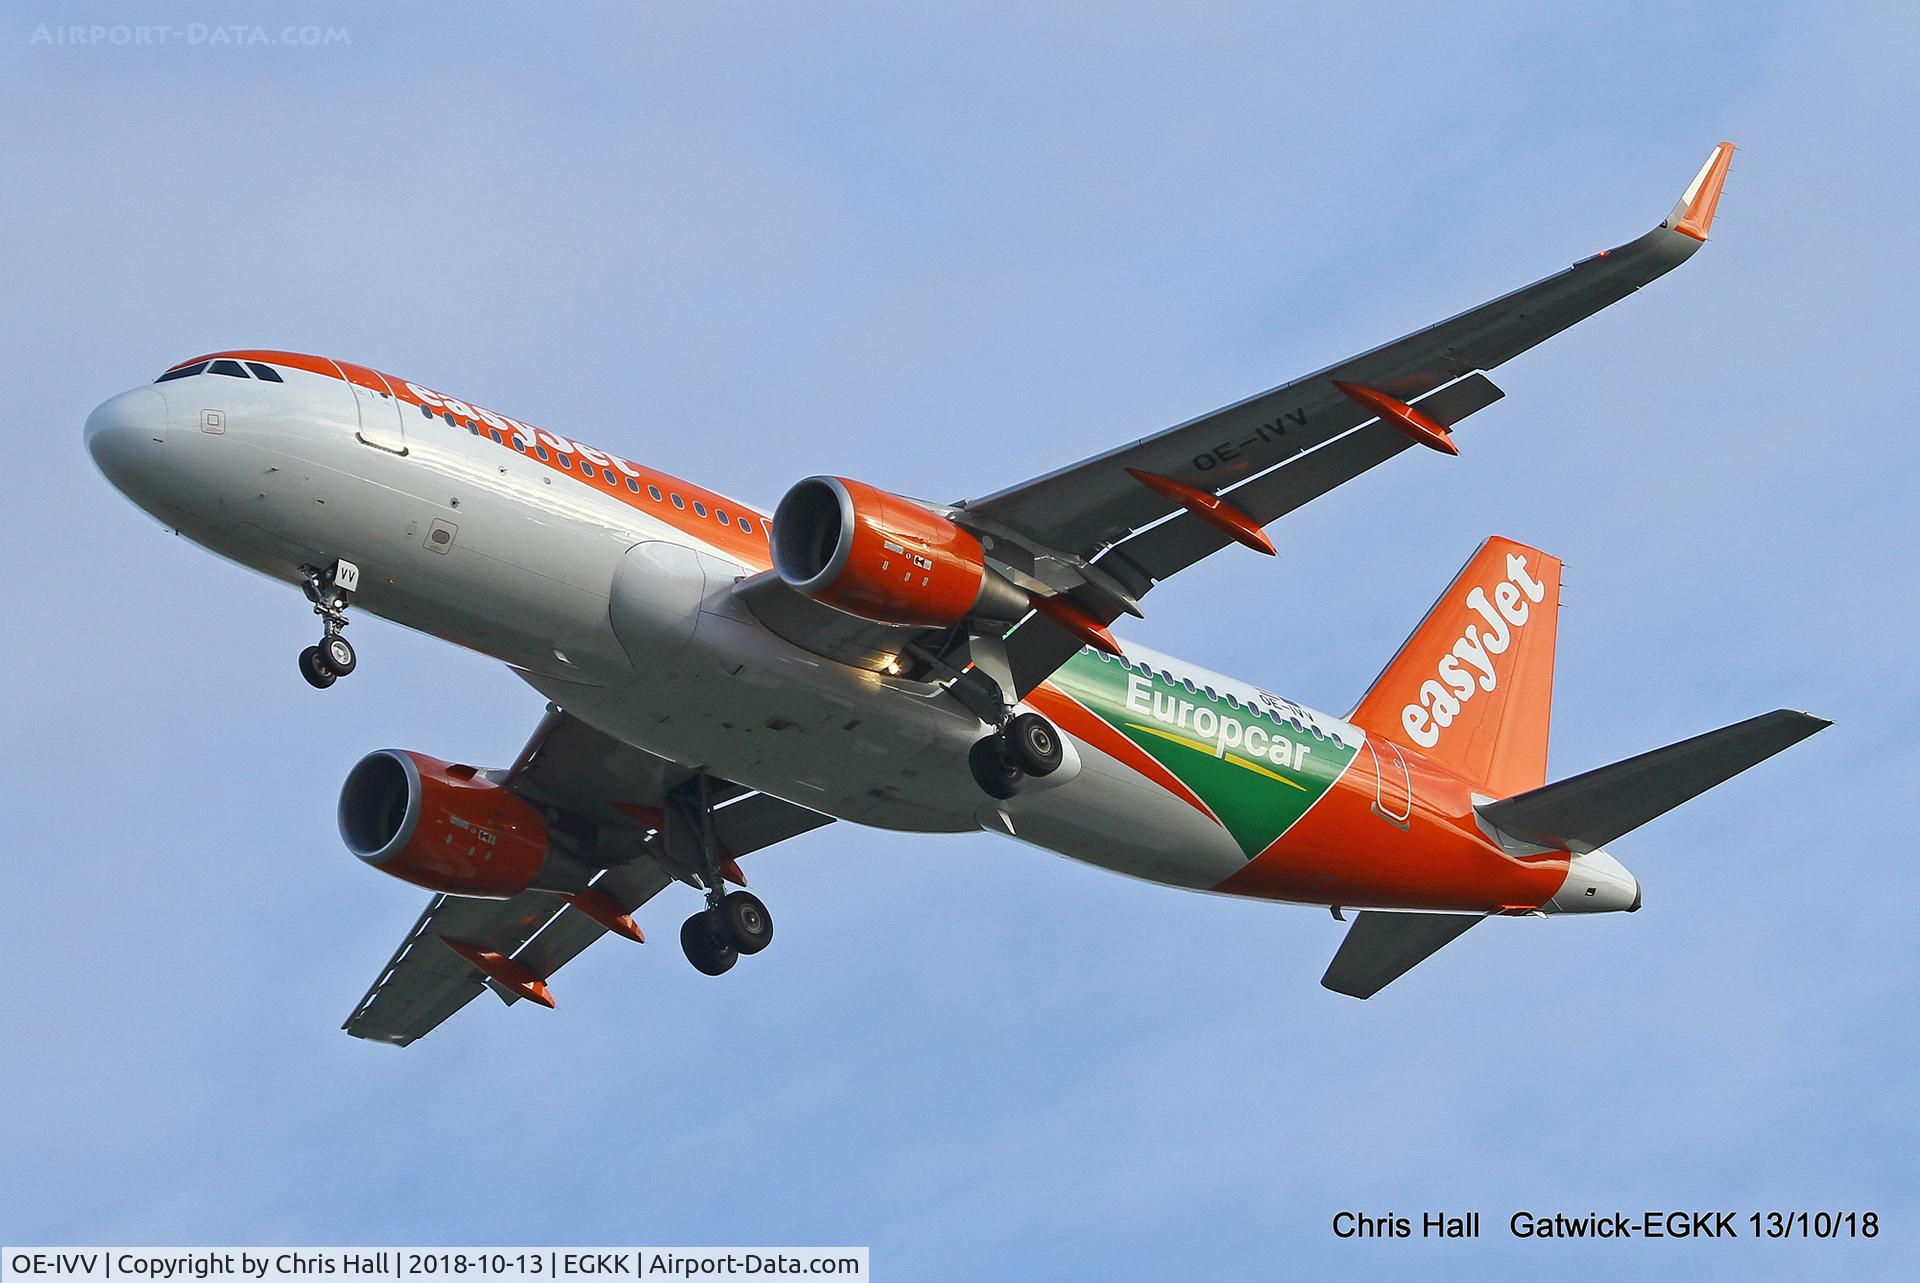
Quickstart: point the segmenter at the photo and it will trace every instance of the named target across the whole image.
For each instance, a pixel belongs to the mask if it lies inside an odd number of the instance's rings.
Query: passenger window
[[[662,501],[663,498],[662,493],[657,486],[649,485],[647,488],[647,492],[650,498],[657,502]]]
[[[524,454],[527,449],[526,443],[520,438],[516,436],[512,442],[513,448]]]
[[[747,517],[742,517],[737,518],[737,523],[740,530],[745,533],[749,534],[753,533],[753,527],[750,521]]]
[[[489,435],[494,442],[498,444],[504,444],[504,439],[500,431],[494,429],[489,431]]]
[[[432,406],[422,402],[419,407],[424,417],[431,419],[435,416],[435,412]]]
[[[562,468],[570,471],[572,467],[572,460],[570,456],[562,454],[557,456],[557,460]],[[591,465],[582,465],[589,467]]]
[[[249,377],[237,361],[228,359],[214,360],[208,368],[208,373],[244,379]]]
[[[708,517],[708,512],[703,502],[695,501],[693,508],[696,515],[703,518]]]
[[[206,370],[209,362],[203,361],[164,373],[155,380],[156,383],[179,379],[199,374]]]
[[[685,500],[678,494],[676,493],[670,497],[674,507],[685,510],[686,505]]]
[[[535,451],[538,458],[542,461],[547,461],[550,455],[544,446],[536,446]]]
[[[637,480],[633,478],[628,478],[626,482],[627,488],[633,493],[638,494],[640,490],[640,486]]]
[[[284,382],[281,375],[271,367],[261,363],[249,361],[245,364],[257,379],[279,383]]]
[[[595,475],[594,464],[583,459],[580,464],[580,472],[586,477],[591,478]]]
[[[443,411],[441,416],[447,426],[459,426],[454,416],[451,411]]]
[[[723,525],[729,525],[730,523],[728,515],[725,510],[716,508],[714,514],[717,521]]]

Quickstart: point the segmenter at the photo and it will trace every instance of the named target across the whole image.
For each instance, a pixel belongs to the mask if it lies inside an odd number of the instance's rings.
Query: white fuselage
[[[800,649],[763,628],[732,592],[737,581],[765,569],[765,512],[455,401],[478,432],[356,381],[280,366],[283,384],[203,374],[133,390],[104,403],[87,424],[89,450],[113,483],[163,523],[228,558],[285,581],[344,557],[362,568],[354,606],[503,660],[544,695],[603,732],[648,751],[852,822],[910,831],[996,830],[1111,869],[1184,887],[1214,888],[1245,866],[1248,856],[1194,807],[1069,734],[1067,765],[1041,787],[1002,803],[983,796],[965,761],[985,727],[938,686],[857,670]],[[1251,702],[1263,692],[1128,645],[1128,653]],[[1316,725],[1359,741],[1357,729],[1300,708]],[[577,463],[603,459],[588,481]],[[724,532],[710,514],[730,509]]]

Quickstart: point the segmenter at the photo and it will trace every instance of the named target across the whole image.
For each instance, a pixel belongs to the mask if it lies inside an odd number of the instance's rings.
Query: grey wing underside
[[[1212,490],[1263,526],[1412,447],[1411,438],[1362,409],[1333,386],[1336,380],[1387,392],[1449,428],[1504,395],[1481,371],[1492,368],[1627,296],[1686,260],[1702,242],[1663,225],[1640,238],[1483,306],[1223,411],[967,506],[1006,526],[1041,521],[1048,485],[1060,490],[1063,516],[1055,528],[1093,545],[1084,552],[1094,567],[1138,599],[1152,587],[1233,542],[1225,533],[1134,483],[1126,468],[1151,472]],[[1008,639],[1008,658],[1021,696],[1040,684],[1079,647],[1081,641],[1041,616],[1031,616]],[[1104,624],[1124,613],[1114,601],[1081,594],[1081,604]],[[1201,469],[1199,460],[1218,457],[1221,442],[1239,457]]]
[[[958,507],[960,522],[1077,567],[1081,588],[1067,590],[1103,624],[1136,607],[1114,595],[1113,588],[1137,601],[1154,585],[1228,545],[1230,537],[1129,476],[1130,468],[1219,494],[1262,527],[1406,450],[1414,442],[1337,388],[1336,382],[1358,385],[1417,406],[1427,417],[1449,427],[1499,399],[1503,393],[1483,374],[1633,293],[1687,260],[1700,247],[1732,149],[1722,143],[1664,222],[1643,236],[1446,320],[1225,408]],[[843,663],[876,670],[927,632],[855,620],[800,597],[770,573],[743,582],[737,590],[764,624],[787,639]],[[1018,696],[1041,684],[1082,642],[1037,614],[1014,629],[1007,646]]]
[[[1207,415],[969,503],[966,510],[1057,548],[1082,551],[1109,546],[1178,509],[1172,502],[1134,483],[1125,470],[1138,469],[1216,491],[1237,486],[1375,420],[1373,414],[1338,389],[1335,381],[1357,384],[1410,403],[1476,371],[1490,370],[1629,295],[1688,259],[1703,242],[1663,224],[1643,236],[1466,312]],[[1283,488],[1273,496],[1282,506],[1265,510],[1244,499],[1238,505],[1262,525],[1294,506]]]
[[[404,1046],[426,1034],[488,988],[511,1005],[519,995],[493,983],[440,941],[448,937],[501,953],[544,979],[605,934],[607,929],[557,894],[534,890],[500,901],[436,895],[342,1027],[352,1036]],[[637,843],[646,832],[618,803],[658,807],[669,789],[693,775],[691,770],[610,738],[557,709],[549,713],[505,778],[505,783],[536,803],[560,806],[589,819],[630,828]],[[729,854],[741,856],[830,823],[831,818],[763,793],[724,783],[715,790],[714,833]],[[642,849],[631,861],[601,873],[592,883],[628,914],[641,907],[674,880],[665,867]]]

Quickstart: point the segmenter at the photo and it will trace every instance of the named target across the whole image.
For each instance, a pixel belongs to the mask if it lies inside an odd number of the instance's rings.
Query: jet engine
[[[338,804],[338,825],[345,844],[359,859],[394,876],[438,893],[505,900],[541,882],[543,870],[556,875],[571,861],[554,851],[543,814],[511,790],[484,777],[479,771],[408,751],[380,750],[365,756],[349,773]]]
[[[857,481],[818,475],[794,484],[776,508],[771,537],[774,566],[780,578],[796,592],[851,615],[887,624],[946,627],[970,618],[1014,622],[1032,608],[1027,593],[987,565],[980,538],[919,503]]]

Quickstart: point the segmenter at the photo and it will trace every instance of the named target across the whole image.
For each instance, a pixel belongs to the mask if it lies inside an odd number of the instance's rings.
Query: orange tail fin
[[[1423,619],[1348,719],[1369,732],[1408,745],[1502,798],[1545,783],[1561,572],[1560,560],[1505,538],[1487,539]]]

